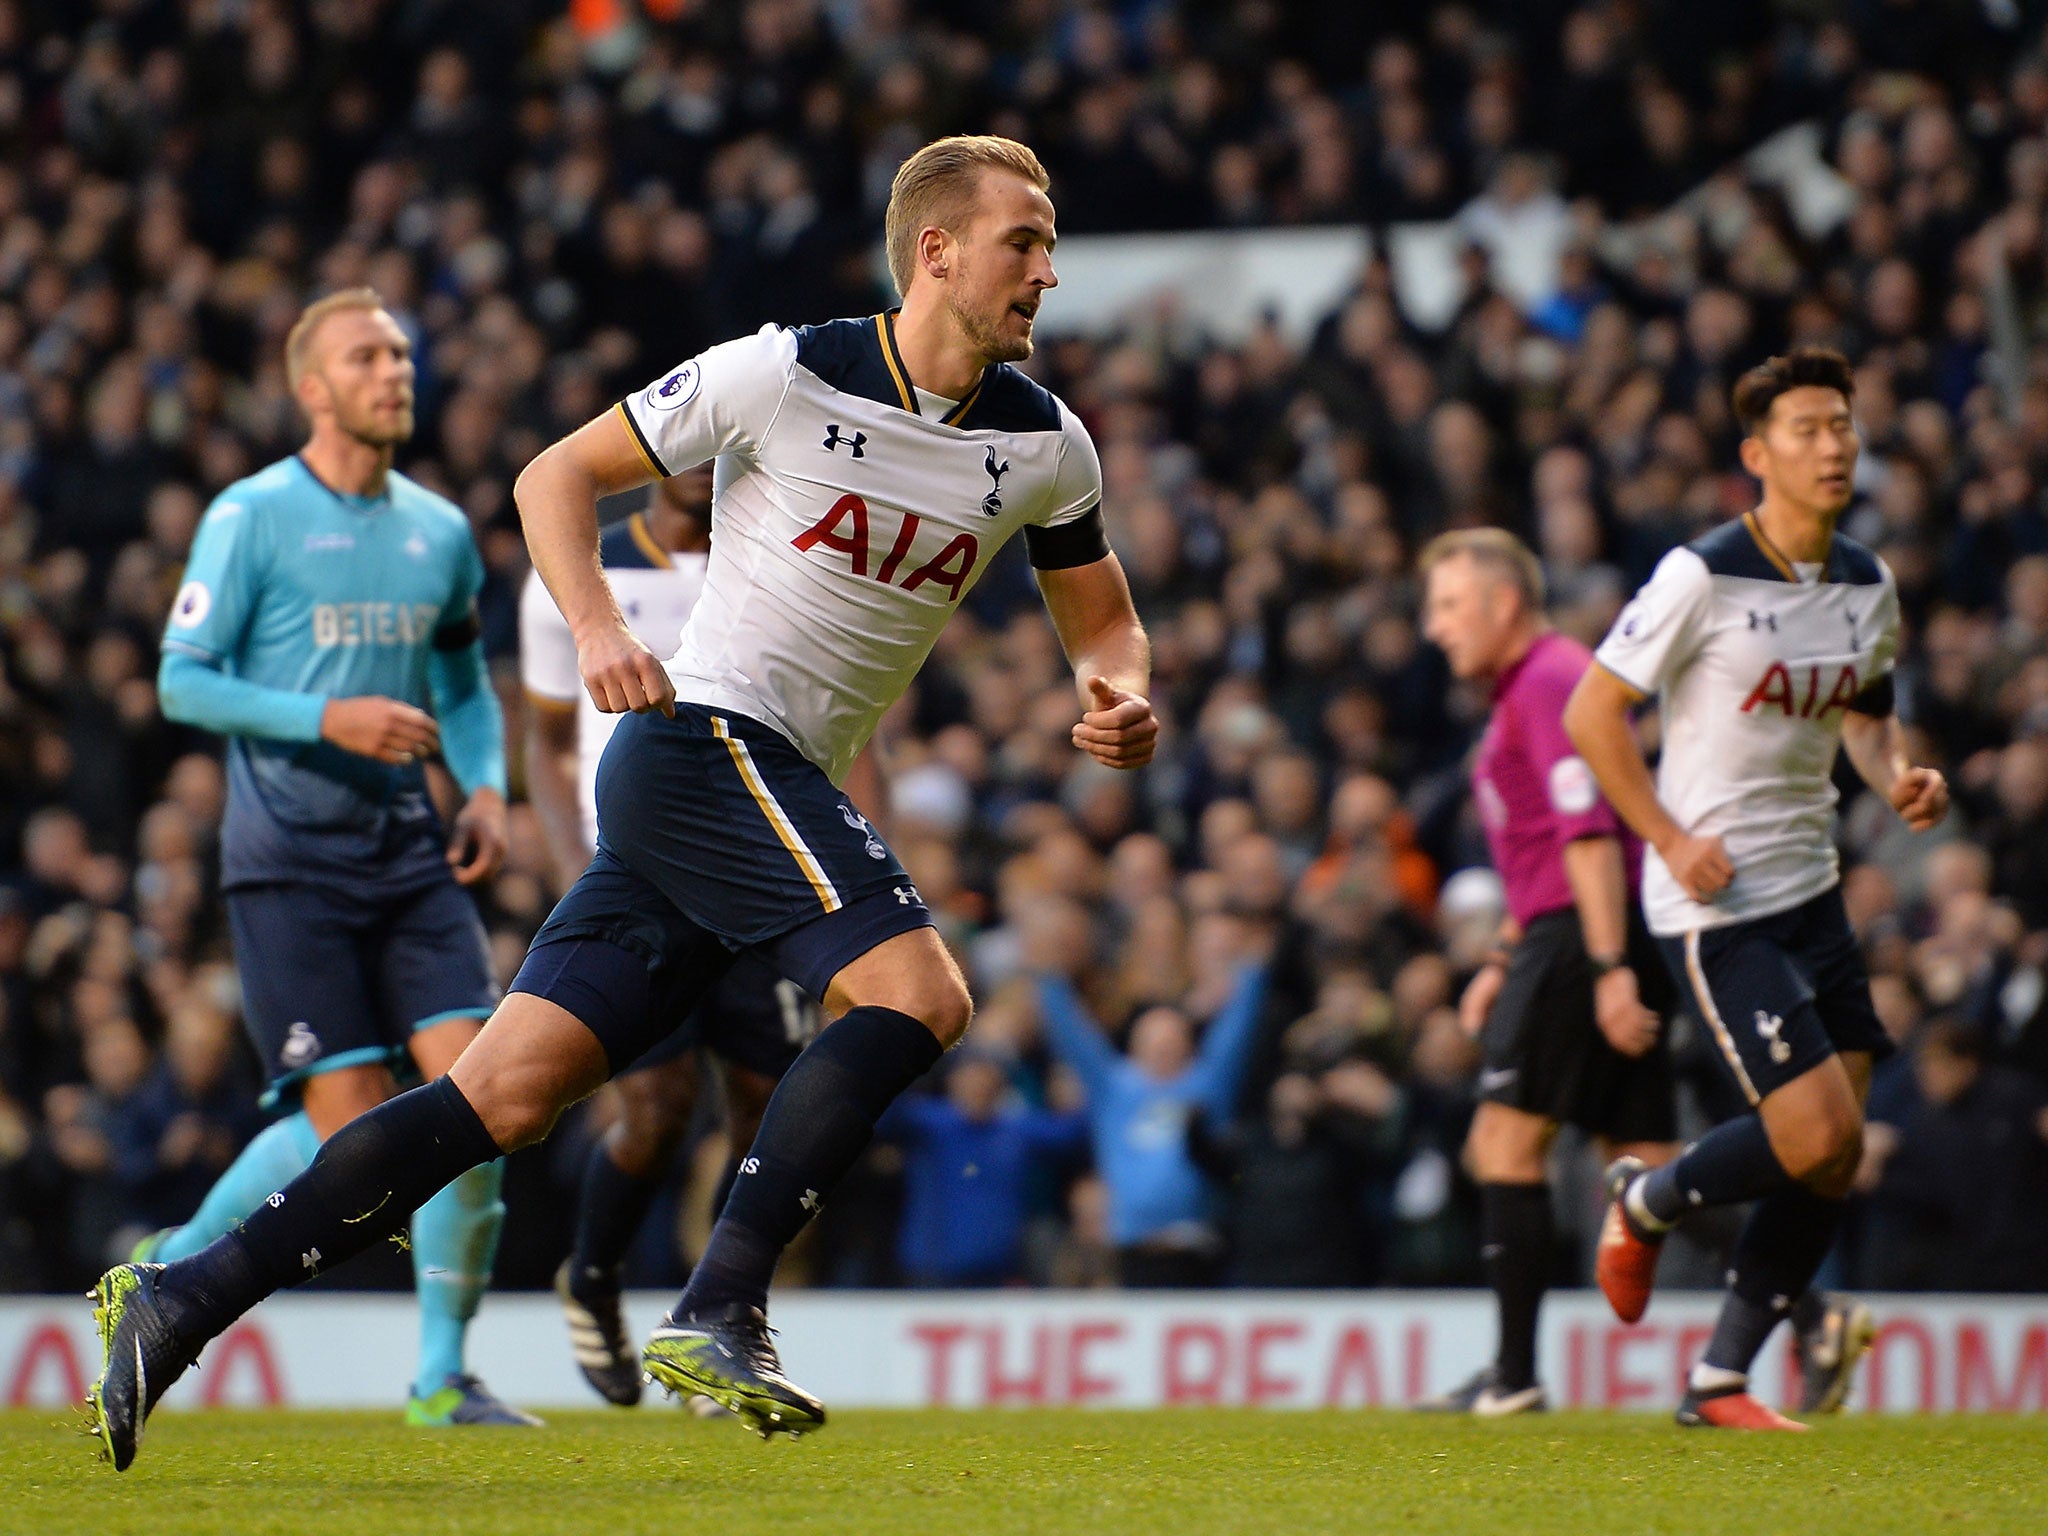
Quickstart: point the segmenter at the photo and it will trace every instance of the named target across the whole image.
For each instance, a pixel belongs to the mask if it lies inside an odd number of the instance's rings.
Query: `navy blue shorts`
[[[685,1019],[639,1057],[628,1071],[665,1064],[703,1048],[734,1064],[775,1080],[781,1077],[820,1028],[819,1006],[797,984],[775,975],[757,954],[749,952],[736,956],[730,969]]]
[[[620,721],[600,763],[597,781],[599,836],[596,857],[542,926],[512,987],[561,1005],[599,1036],[615,1073],[641,1058],[697,1009],[740,952],[753,951],[768,970],[821,1001],[834,975],[886,939],[931,924],[930,914],[895,856],[841,792],[781,734],[757,721],[678,701],[675,717],[630,714]]]
[[[1795,908],[1761,918],[1659,939],[1659,947],[1683,995],[1691,1001],[1738,1086],[1752,1105],[1833,1055],[1861,1051],[1881,1060],[1894,1050],[1873,1008],[1866,965],[1836,885]]]
[[[242,990],[244,1023],[270,1081],[261,1101],[269,1109],[311,1076],[344,1067],[379,1062],[400,1071],[409,1063],[408,1044],[415,1032],[453,1018],[485,1019],[497,1002],[484,930],[472,898],[450,877],[395,896],[344,892],[311,884],[283,883],[240,887],[227,893],[226,903]]]

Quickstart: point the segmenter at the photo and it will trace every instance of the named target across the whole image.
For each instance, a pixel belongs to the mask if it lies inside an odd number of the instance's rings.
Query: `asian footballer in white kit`
[[[1688,1209],[1756,1201],[1734,1249],[1723,1309],[1677,1414],[1686,1426],[1803,1429],[1749,1395],[1746,1373],[1765,1340],[1809,1285],[1834,1239],[1861,1148],[1862,1106],[1873,1061],[1891,1048],[1873,1008],[1861,951],[1843,908],[1832,828],[1837,795],[1831,777],[1839,748],[1915,832],[1937,825],[1948,807],[1941,774],[1909,763],[1893,700],[1900,611],[1894,577],[1872,553],[1834,530],[1851,497],[1857,451],[1850,366],[1837,352],[1805,347],[1750,370],[1735,387],[1744,466],[1764,487],[1758,509],[1669,554],[1618,619],[1566,708],[1565,725],[1610,802],[1648,844],[1642,884],[1648,925],[1754,1113],[1722,1124],[1655,1171],[1623,1158],[1609,1170],[1610,1207],[1595,1272],[1618,1316],[1633,1323],[1648,1305],[1661,1238]],[[1653,694],[1661,699],[1663,758],[1653,784],[1626,713]],[[1838,1405],[1868,1323],[1834,1341],[1833,1391],[1808,1400],[1823,1411]]]
[[[1117,769],[1143,766],[1155,747],[1147,644],[1100,516],[1100,470],[1086,432],[1058,400],[1008,365],[1029,355],[1035,310],[1055,279],[1049,178],[1027,147],[999,138],[954,138],[927,145],[897,172],[886,231],[901,312],[730,341],[675,369],[536,458],[516,488],[534,563],[575,634],[583,684],[603,710],[625,713],[598,773],[599,851],[537,937],[511,993],[449,1075],[372,1111],[327,1142],[315,1164],[237,1230],[179,1265],[118,1265],[96,1288],[107,1367],[91,1393],[95,1427],[117,1469],[131,1464],[146,1414],[207,1341],[261,1299],[375,1242],[453,1175],[543,1136],[561,1110],[652,1046],[692,991],[699,997],[744,950],[819,997],[833,1020],[783,1077],[690,1285],[645,1349],[644,1365],[658,1383],[721,1401],[763,1434],[820,1426],[824,1407],[783,1375],[766,1328],[765,1294],[779,1256],[868,1143],[877,1118],[968,1026],[968,991],[896,857],[836,785],[1000,544],[1021,528],[1081,699],[1075,746]],[[596,499],[717,457],[712,559],[677,655],[665,667],[629,632],[599,567]]]

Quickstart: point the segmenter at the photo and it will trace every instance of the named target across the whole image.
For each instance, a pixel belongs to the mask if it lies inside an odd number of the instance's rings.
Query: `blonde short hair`
[[[916,243],[923,228],[938,227],[956,231],[972,214],[983,170],[998,169],[1015,173],[1045,192],[1051,180],[1032,149],[1016,141],[993,135],[959,135],[932,141],[905,160],[895,174],[885,216],[885,243],[891,275],[899,294],[907,293],[916,265]]]
[[[1541,565],[1536,555],[1516,535],[1495,526],[1452,530],[1436,537],[1425,546],[1418,559],[1418,569],[1425,578],[1436,565],[1456,556],[1465,556],[1516,590],[1528,611],[1541,615],[1545,602],[1545,583]]]
[[[285,358],[289,385],[295,392],[307,369],[313,339],[320,326],[333,315],[344,312],[382,310],[385,304],[377,290],[366,285],[339,290],[325,295],[307,306],[290,329],[285,344]]]

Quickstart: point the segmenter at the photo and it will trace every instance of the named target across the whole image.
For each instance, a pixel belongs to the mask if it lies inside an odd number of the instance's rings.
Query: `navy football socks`
[[[938,1040],[918,1019],[887,1007],[854,1008],[827,1027],[799,1056],[771,1096],[758,1135],[739,1172],[711,1238],[674,1312],[679,1318],[735,1303],[761,1306],[781,1254],[868,1145],[877,1121],[895,1098],[933,1066],[943,1053]]]
[[[1845,1201],[1827,1199],[1794,1182],[1760,1199],[1739,1236],[1731,1258],[1730,1287],[1701,1363],[1710,1369],[1746,1373],[1774,1327],[1791,1312],[1807,1290],[1834,1241],[1844,1215]]]
[[[607,1144],[602,1140],[590,1150],[581,1186],[575,1242],[572,1252],[572,1287],[581,1280],[600,1279],[613,1283],[631,1245],[663,1185],[665,1169],[647,1177],[629,1173],[614,1162]]]
[[[256,1208],[240,1225],[198,1253],[168,1268],[165,1288],[179,1302],[179,1326],[212,1337],[272,1292],[308,1280],[405,1227],[415,1210],[460,1174],[502,1155],[477,1113],[446,1076],[392,1099],[352,1121],[328,1139],[305,1172]]]
[[[1672,1161],[1641,1176],[1633,1192],[1662,1231],[1693,1209],[1738,1203],[1767,1195],[1793,1182],[1776,1157],[1761,1117],[1752,1113],[1714,1127]]]

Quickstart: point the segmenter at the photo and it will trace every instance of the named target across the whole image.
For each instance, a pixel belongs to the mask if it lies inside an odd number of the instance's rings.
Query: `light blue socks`
[[[465,1333],[489,1284],[506,1211],[500,1196],[504,1166],[501,1158],[458,1176],[417,1211],[412,1222],[412,1249],[421,1317],[420,1355],[414,1392],[423,1399],[444,1387],[450,1377],[463,1373]]]
[[[319,1138],[302,1110],[271,1124],[255,1137],[209,1191],[196,1214],[181,1227],[169,1231],[148,1255],[153,1261],[170,1262],[190,1257],[229,1231],[271,1195],[307,1169],[318,1151]]]

